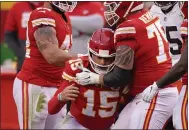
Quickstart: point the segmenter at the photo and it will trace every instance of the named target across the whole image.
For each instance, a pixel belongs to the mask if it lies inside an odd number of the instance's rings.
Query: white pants
[[[71,114],[70,111],[64,118],[64,119],[55,126],[55,129],[88,129],[86,128],[80,124],[79,123]]]
[[[18,117],[20,129],[52,129],[57,121],[61,120],[65,115],[65,108],[64,108],[58,113],[54,115],[49,115],[48,112],[48,102],[53,96],[57,89],[58,88],[51,87],[53,88],[42,87],[40,86],[27,83],[17,78],[15,78],[13,88],[13,96],[17,107]],[[45,95],[45,102],[40,104],[39,103],[39,98],[41,95]],[[43,103],[43,108],[40,109],[40,111],[37,111],[37,104],[39,109]]]
[[[185,85],[184,85],[181,90],[179,97],[179,98],[173,112],[173,125],[175,129],[187,129],[188,127],[188,115],[187,117],[188,113],[188,87]]]
[[[129,104],[127,104],[120,114],[118,119],[112,129],[162,129],[167,121],[172,115],[173,111],[173,109],[175,106],[176,102],[178,98],[178,91],[176,87],[172,88],[167,88],[160,90],[157,96],[155,96],[151,102],[151,103],[144,102],[141,93],[136,96]]]

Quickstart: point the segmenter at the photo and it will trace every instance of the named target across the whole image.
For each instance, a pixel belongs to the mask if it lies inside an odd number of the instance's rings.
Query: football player
[[[104,74],[112,70],[114,66],[115,55],[114,34],[112,30],[107,28],[102,28],[94,32],[89,42],[89,56],[82,57],[78,59],[73,59],[68,61],[65,67],[63,74],[63,78],[65,79],[55,94],[53,98],[49,101],[48,105],[48,109],[50,114],[54,114],[58,112],[64,105],[67,100],[72,100],[71,105],[70,111],[67,115],[64,120],[57,125],[56,128],[67,129],[86,129],[96,130],[105,129],[109,129],[114,122],[115,121],[116,113],[121,95],[121,89],[114,90],[110,88],[106,88],[96,87],[96,85],[91,85],[85,86],[79,85],[74,82],[77,73],[81,72],[83,68],[88,68],[93,72],[99,74]],[[68,89],[72,87],[73,89],[73,84],[78,87],[72,94]]]
[[[31,13],[28,23],[26,39],[26,53],[24,62],[20,72],[17,75],[14,81],[13,90],[13,94],[15,102],[17,107],[19,123],[20,129],[37,129],[52,128],[54,124],[57,120],[61,113],[54,116],[48,116],[47,101],[53,96],[57,89],[60,85],[62,78],[62,73],[65,65],[65,61],[73,57],[67,52],[71,46],[72,38],[70,22],[65,13],[73,10],[76,6],[77,2],[62,2],[55,1],[51,2],[45,2],[43,7],[38,8]],[[45,96],[46,98],[46,103],[43,107],[41,105],[44,101]],[[44,124],[47,122],[48,127]]]
[[[188,104],[188,75],[186,74],[188,70],[188,29],[188,21],[189,20],[185,19],[181,27],[180,32],[182,37],[186,44],[182,53],[181,56],[180,60],[175,64],[167,74],[157,81],[152,85],[145,89],[143,93],[143,99],[148,102],[154,97],[160,88],[162,88],[167,85],[176,81],[182,77],[183,75],[182,82],[183,86],[182,87],[177,104],[174,109],[173,114],[173,125],[175,128],[176,129],[187,129],[188,127],[188,114],[187,110]]]
[[[150,11],[154,14],[153,15],[157,16],[160,18],[160,22],[162,26],[163,26],[166,33],[166,36],[169,43],[170,52],[172,59],[172,66],[176,63],[177,63],[179,59],[181,54],[181,50],[183,45],[183,42],[179,31],[182,23],[184,19],[184,16],[181,10],[182,6],[183,6],[183,2],[171,1],[155,1],[153,6],[152,6]]]
[[[171,59],[169,55],[168,41],[167,40],[159,19],[159,18],[152,15],[148,10],[144,10],[142,2],[114,2],[105,2],[104,4],[106,9],[105,13],[105,17],[107,21],[111,26],[116,25],[116,29],[114,34],[116,49],[115,65],[112,71],[105,74],[96,74],[90,71],[91,70],[86,70],[80,73],[76,74],[76,79],[77,83],[84,85],[93,84],[100,84],[107,88],[112,87],[115,89],[121,86],[129,85],[130,90],[129,93],[133,96],[133,100],[128,103],[125,108],[121,112],[117,121],[113,127],[113,129],[163,129],[166,122],[171,116],[178,97],[178,91],[175,84],[167,85],[165,89],[160,90],[157,96],[155,96],[151,102],[147,103],[143,101],[142,93],[145,88],[150,85],[156,80],[163,76],[171,67]]]

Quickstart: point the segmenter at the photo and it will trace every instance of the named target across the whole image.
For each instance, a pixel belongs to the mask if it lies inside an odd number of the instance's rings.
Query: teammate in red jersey
[[[48,106],[49,110],[49,113],[54,114],[58,112],[64,105],[66,100],[65,100],[67,88],[69,88],[71,84],[77,84],[74,86],[78,86],[79,91],[79,95],[77,96],[78,92],[77,89],[73,96],[71,94],[70,98],[74,98],[71,104],[70,112],[69,112],[64,121],[59,124],[56,128],[69,129],[91,129],[95,130],[100,129],[109,129],[115,120],[116,112],[120,98],[121,94],[121,89],[113,90],[110,88],[101,88],[94,85],[90,85],[86,86],[79,85],[74,82],[75,77],[77,73],[81,72],[83,67],[89,69],[95,73],[102,74],[106,73],[112,70],[114,65],[115,55],[115,48],[113,40],[113,31],[110,29],[105,28],[96,30],[89,42],[89,56],[76,59],[69,60],[66,65],[64,70],[63,75],[64,80],[61,86],[54,96],[49,102]]]
[[[52,128],[54,124],[59,118],[61,113],[54,116],[48,116],[47,103],[43,106],[41,106],[45,96],[47,101],[52,97],[59,86],[60,86],[63,69],[66,61],[73,57],[66,51],[70,49],[72,39],[71,28],[69,21],[65,14],[65,13],[73,10],[78,2],[55,2],[45,2],[42,8],[38,8],[31,13],[27,29],[26,52],[25,59],[21,70],[15,79],[13,89],[13,94],[15,102],[17,106],[18,114],[20,129],[29,129],[33,128],[40,129],[48,128],[48,129]]]
[[[180,29],[180,33],[183,39],[184,43],[183,49],[180,60],[173,66],[169,72],[165,74],[162,78],[158,80],[152,85],[145,89],[143,93],[144,97],[142,98],[147,102],[151,100],[157,92],[158,88],[162,88],[167,85],[172,83],[178,80],[182,77],[182,85],[183,85],[179,95],[179,98],[173,112],[173,125],[175,128],[176,129],[187,129],[188,127],[188,114],[187,110],[188,106],[188,72],[187,74],[188,68],[188,19],[187,21],[188,15],[188,2],[186,1],[183,6],[182,9],[182,11],[186,19],[184,20],[182,25]]]
[[[172,114],[178,95],[178,91],[175,85],[169,85],[164,89],[160,90],[157,96],[149,103],[144,102],[142,96],[142,92],[145,88],[164,75],[170,69],[171,65],[171,60],[169,54],[168,43],[164,32],[161,25],[158,17],[154,17],[149,11],[143,10],[143,6],[142,2],[114,2],[105,2],[106,11],[105,12],[105,17],[107,21],[111,26],[116,25],[116,29],[114,35],[116,47],[116,52],[115,65],[114,69],[110,72],[104,75],[96,74],[90,71],[84,71],[76,75],[76,81],[80,84],[84,85],[91,84],[101,84],[107,87],[115,87],[129,85],[130,89],[130,93],[134,98],[131,102],[127,104],[125,108],[121,112],[117,121],[113,127],[113,129],[162,129],[167,120],[169,119]]]
[[[42,6],[43,4],[43,2],[34,2],[28,1],[26,2],[16,2],[10,10],[6,19],[4,35],[4,41],[6,42],[8,46],[14,53],[17,57],[18,59],[17,68],[17,72],[19,72],[23,63],[25,55],[25,51],[26,33],[27,23],[29,19],[29,17],[32,11],[38,7]]]
[[[173,125],[175,128],[176,129],[187,129],[188,127],[188,118],[187,114],[188,100],[188,77],[186,73],[187,73],[188,69],[188,43],[187,45],[188,40],[188,36],[187,32],[188,26],[188,22],[186,18],[183,23],[180,31],[184,41],[185,41],[186,44],[182,53],[181,56],[180,60],[174,65],[168,73],[160,79],[158,81],[154,82],[154,84],[149,86],[149,87],[144,90],[143,95],[144,96],[143,99],[148,102],[153,98],[158,91],[159,88],[163,88],[165,86],[174,82],[178,80],[183,76],[182,81],[183,85],[181,90],[177,104],[174,109],[173,114]]]

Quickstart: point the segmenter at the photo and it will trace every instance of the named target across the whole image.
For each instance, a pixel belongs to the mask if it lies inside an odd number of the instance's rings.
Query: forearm
[[[130,83],[131,79],[131,70],[126,70],[121,68],[117,66],[115,66],[113,70],[113,71],[110,72],[104,75],[100,75],[100,82],[103,86],[104,84],[104,87],[110,87],[116,89],[120,87],[124,87],[128,85]]]
[[[175,82],[181,78],[186,72],[184,69],[176,65],[174,66],[173,67],[165,76],[164,76],[159,80],[156,82],[158,87],[161,88],[163,88],[165,86]]]
[[[49,63],[54,65],[57,66],[64,66],[66,61],[72,58],[77,57],[77,55],[71,54],[64,50],[58,49],[54,51],[54,54],[53,52],[51,56],[49,60],[48,58]]]
[[[181,78],[186,72],[179,69],[174,69],[176,70],[173,69],[172,71],[172,69],[168,72],[170,73],[168,73],[162,78],[156,82],[158,87],[161,88],[163,88],[165,86],[175,82]]]
[[[115,89],[119,87],[124,87],[130,83],[132,75],[132,71],[134,60],[134,51],[129,47],[125,45],[122,45],[118,47],[116,51],[115,64],[115,66],[112,71],[104,75],[100,75],[100,83],[104,85],[105,86],[115,88]]]
[[[73,57],[74,56],[70,54],[65,50],[60,49],[59,46],[58,40],[56,36],[56,30],[52,27],[48,26],[44,26],[44,27],[39,28],[35,31],[34,35],[38,49],[49,64],[52,64],[56,66],[64,66],[65,62]]]
[[[48,110],[49,114],[55,114],[59,112],[66,103],[67,102],[62,102],[58,100],[57,96],[54,96],[48,103]]]
[[[51,100],[49,100],[48,105],[48,110],[49,114],[55,114],[59,112],[66,103],[67,102],[61,101],[59,101],[58,98],[58,94],[62,94],[61,93],[64,89],[65,86],[67,86],[68,82],[64,81],[56,92]]]
[[[179,61],[170,69],[168,73],[159,80],[156,82],[158,87],[160,88],[164,88],[163,87],[177,81],[178,80],[187,72],[188,68],[188,47],[187,45],[184,49],[184,50]]]

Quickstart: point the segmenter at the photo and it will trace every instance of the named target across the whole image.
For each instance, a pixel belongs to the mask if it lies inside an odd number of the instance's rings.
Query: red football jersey
[[[37,46],[36,43],[34,36],[34,32],[39,28],[42,26],[49,26],[53,27],[56,31],[56,35],[58,40],[59,45],[59,49],[60,48],[64,50],[68,50],[71,46],[72,35],[71,34],[71,26],[68,18],[67,17],[68,22],[64,21],[61,15],[50,9],[44,8],[37,8],[37,9],[33,11],[30,17],[28,24],[27,32],[26,49],[26,54],[24,62],[22,67],[21,72],[18,73],[17,77],[22,80],[27,81],[27,82],[42,86],[59,86],[61,82],[62,78],[63,67],[59,67],[54,65],[49,64],[44,58]]]
[[[119,101],[120,101],[121,93],[121,89],[116,91],[111,89],[107,89],[98,87],[94,85],[82,86],[75,83],[77,87],[79,87],[80,94],[79,95],[76,100],[76,101],[72,102],[71,105],[70,111],[71,113],[76,119],[80,124],[89,129],[97,130],[100,129],[109,129],[113,123],[114,123]],[[62,106],[60,105],[54,106],[56,105],[54,105],[57,99],[57,94],[61,92],[62,92],[63,89],[69,85],[74,83],[74,79],[77,73],[81,72],[81,71],[77,66],[82,63],[84,67],[90,69],[90,65],[88,59],[88,57],[84,57],[81,59],[77,59],[69,60],[66,64],[65,69],[63,73],[63,78],[65,79],[62,84],[58,91],[56,93],[54,97],[49,103],[50,114],[51,113],[55,113],[59,111],[57,110],[60,110]],[[55,108],[52,111],[52,107],[58,107],[60,108]]]
[[[29,2],[18,2],[16,3],[15,3],[9,12],[9,13],[6,20],[5,26],[5,30],[8,31],[17,31],[18,33],[18,35],[19,39],[24,40],[26,40],[26,33],[27,23],[29,19],[31,12],[36,8],[40,6],[42,6],[43,2],[39,3],[41,4],[35,5]]]
[[[134,56],[133,78],[132,82],[130,86],[131,90],[130,91],[133,96],[141,92],[147,87],[152,84],[163,76],[171,68],[171,60],[169,54],[169,49],[168,47],[169,45],[166,38],[165,34],[161,25],[160,26],[160,21],[158,17],[156,17],[152,16],[150,12],[146,11],[141,11],[141,12],[134,14],[129,17],[122,23],[118,26],[116,30],[114,35],[117,46],[126,45],[133,49],[135,53]]]
[[[188,38],[188,21],[186,18],[183,22],[183,24],[181,26],[181,32],[180,30],[181,34],[181,35],[183,39]],[[188,85],[188,73],[184,75],[182,79],[183,86],[184,85]],[[189,43],[184,43],[187,44]],[[184,47],[183,46],[183,48],[184,48]]]

